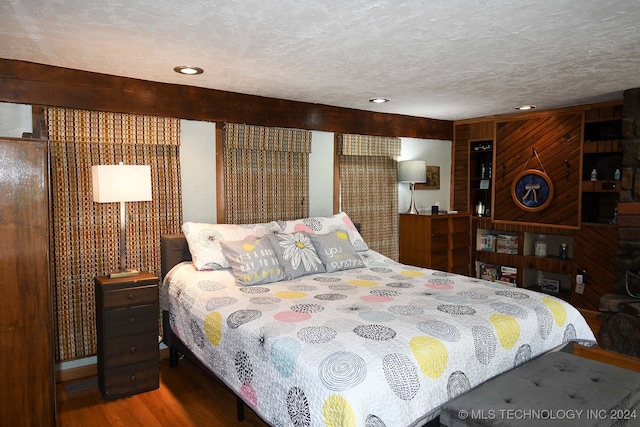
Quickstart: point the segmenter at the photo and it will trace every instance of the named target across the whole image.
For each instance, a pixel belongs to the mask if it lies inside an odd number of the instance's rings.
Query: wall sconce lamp
[[[125,203],[137,201],[152,201],[151,173],[149,165],[125,165],[121,163],[117,165],[92,165],[93,201],[99,203],[105,203],[120,202],[120,271],[112,272],[108,275],[112,278],[133,276],[138,274],[138,270],[126,268],[126,209]]]
[[[415,183],[422,183],[426,182],[426,161],[422,160],[410,160],[408,161],[402,161],[398,163],[398,180],[401,182],[406,182],[410,183],[411,197],[411,202],[409,210],[405,213],[415,214],[419,214],[419,213],[415,205]]]

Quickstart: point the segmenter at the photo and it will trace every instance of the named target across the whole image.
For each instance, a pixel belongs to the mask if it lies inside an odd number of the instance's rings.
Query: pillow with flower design
[[[279,263],[283,269],[285,278],[289,280],[305,275],[326,272],[325,268],[318,255],[308,235],[304,231],[284,234],[275,234],[264,236],[271,242],[277,257]]]
[[[344,212],[339,213],[328,217],[314,217],[285,221],[276,222],[283,233],[304,232],[311,234],[324,234],[336,231],[342,231],[346,232],[353,247],[356,251],[361,252],[368,250],[368,246],[353,223],[348,215]]]

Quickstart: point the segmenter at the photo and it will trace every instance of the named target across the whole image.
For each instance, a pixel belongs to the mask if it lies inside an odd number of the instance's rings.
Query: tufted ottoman
[[[457,397],[443,406],[440,417],[440,424],[448,427],[465,426],[532,426],[538,425],[577,426],[640,426],[640,373],[597,362],[562,352],[555,352],[546,354],[487,382]]]

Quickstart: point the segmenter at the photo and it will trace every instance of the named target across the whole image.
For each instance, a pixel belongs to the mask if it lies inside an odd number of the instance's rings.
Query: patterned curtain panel
[[[273,220],[289,220],[308,216],[309,208],[309,154],[311,150],[311,131],[226,123],[223,130],[224,172],[225,222],[238,224],[267,222]]]
[[[396,138],[339,134],[337,138],[339,158],[341,209],[347,213],[353,221],[361,224],[361,234],[370,247],[394,260],[398,260],[398,241],[399,237],[398,210],[397,159],[400,153],[400,139]]]
[[[96,355],[95,325],[94,278],[119,269],[119,203],[93,203],[91,165],[125,163],[151,166],[153,200],[149,202],[128,202],[126,206],[128,218],[126,255],[128,267],[160,274],[159,240],[162,233],[179,233],[182,217],[179,153],[179,119],[55,108],[45,108],[45,117],[50,147],[52,192],[51,217],[52,276],[55,310],[56,360],[61,361]]]

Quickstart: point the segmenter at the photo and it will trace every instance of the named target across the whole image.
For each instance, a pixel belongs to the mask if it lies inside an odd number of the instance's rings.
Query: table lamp
[[[99,203],[105,203],[120,202],[120,270],[109,274],[110,278],[127,277],[137,275],[138,271],[134,269],[126,269],[126,246],[126,202],[143,201],[152,201],[151,173],[149,165],[125,165],[121,163],[117,165],[92,165],[93,201]]]
[[[398,163],[398,178],[400,182],[406,182],[410,183],[411,197],[411,202],[409,210],[405,213],[415,214],[419,214],[419,213],[415,205],[415,183],[422,183],[426,182],[426,162],[423,160],[410,160],[408,161],[402,161]]]

